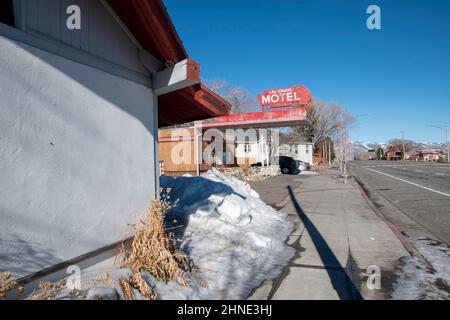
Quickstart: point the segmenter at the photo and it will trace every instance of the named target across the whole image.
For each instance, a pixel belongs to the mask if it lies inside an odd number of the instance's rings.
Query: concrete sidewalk
[[[279,278],[274,280],[268,280],[251,295],[250,299],[342,299],[388,299],[392,290],[392,271],[400,258],[409,255],[400,241],[383,220],[374,211],[354,180],[350,179],[344,184],[337,170],[330,170],[317,176],[285,176],[251,184],[267,203],[275,207],[283,206],[282,210],[286,212],[296,228],[288,239],[288,244],[296,249],[296,254]],[[368,266],[378,266],[381,271],[381,289],[371,289],[367,287]],[[279,198],[285,198],[285,201],[278,202]]]

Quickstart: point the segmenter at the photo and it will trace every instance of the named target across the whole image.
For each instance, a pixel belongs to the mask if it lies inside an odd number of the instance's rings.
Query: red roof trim
[[[231,110],[231,104],[221,97],[213,92],[203,85],[197,85],[190,87],[167,94],[159,97],[159,109],[160,127],[180,124],[197,120],[202,120],[219,116],[228,115]]]
[[[199,91],[195,92],[194,97],[196,101],[209,110],[213,111],[213,116],[222,115],[227,115],[230,113],[232,105],[227,101],[223,98],[215,93],[204,85],[200,85]]]
[[[171,62],[176,63],[189,58],[162,0],[106,0],[143,48],[164,63]],[[173,92],[159,97],[160,121],[162,125],[182,124],[181,123],[229,114],[232,106],[221,97],[201,84]],[[190,60],[188,71],[188,78],[200,80],[200,65]]]
[[[145,49],[163,62],[169,61],[176,63],[188,58],[187,53],[181,41],[164,4],[161,0],[107,0],[111,7],[122,20],[140,43]]]

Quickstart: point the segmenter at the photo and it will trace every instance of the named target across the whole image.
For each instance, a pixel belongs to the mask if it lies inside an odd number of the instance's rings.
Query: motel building
[[[88,268],[100,254],[103,260],[114,255],[117,243],[133,232],[129,225],[135,223],[136,214],[144,211],[159,189],[158,128],[198,120],[229,115],[230,106],[200,83],[200,64],[190,59],[161,0],[107,0],[71,1],[81,13],[79,28],[68,29],[66,9],[67,0],[1,0],[0,5],[0,163],[2,175],[0,182],[0,272],[9,271],[25,285],[40,278],[64,271],[68,263]]]
[[[281,153],[278,128],[310,124],[305,108],[296,106],[306,104],[311,100],[311,95],[305,87],[297,86],[285,89],[270,90],[270,95],[274,92],[281,92],[285,97],[287,92],[291,92],[292,99],[288,102],[276,103],[275,107],[266,100],[262,101],[262,96],[259,96],[264,111],[240,114],[234,114],[212,118],[202,121],[175,126],[160,128],[159,133],[159,157],[161,172],[168,176],[179,176],[185,174],[198,175],[209,170],[213,167],[220,168],[226,168],[235,167],[248,168],[254,165],[263,166],[277,165],[277,160],[280,155],[285,155]],[[294,158],[299,159],[312,164],[313,151],[312,144],[295,141],[292,147],[295,152]],[[226,101],[217,96],[221,103],[228,108],[232,107]],[[294,108],[288,106],[295,103]],[[277,101],[281,101],[280,97]]]

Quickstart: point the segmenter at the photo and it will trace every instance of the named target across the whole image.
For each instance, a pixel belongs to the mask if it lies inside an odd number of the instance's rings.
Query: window
[[[250,146],[251,145],[247,143],[247,144],[244,145],[244,152],[246,153],[250,153],[251,149]]]
[[[3,23],[13,27],[15,26],[14,11],[13,0],[0,0],[0,23]]]
[[[309,146],[306,146],[306,154],[309,154],[310,153],[310,149]]]
[[[160,176],[161,175],[165,175],[165,162],[163,161],[159,161]]]

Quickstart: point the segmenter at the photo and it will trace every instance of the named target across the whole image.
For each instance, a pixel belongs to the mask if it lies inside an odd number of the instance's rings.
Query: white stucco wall
[[[150,88],[8,39],[0,36],[0,257],[0,271],[9,270],[16,276],[22,276],[99,248],[119,240],[131,230],[126,224],[133,222],[135,214],[143,211],[154,193],[155,183],[153,142],[154,120],[153,95]]]

